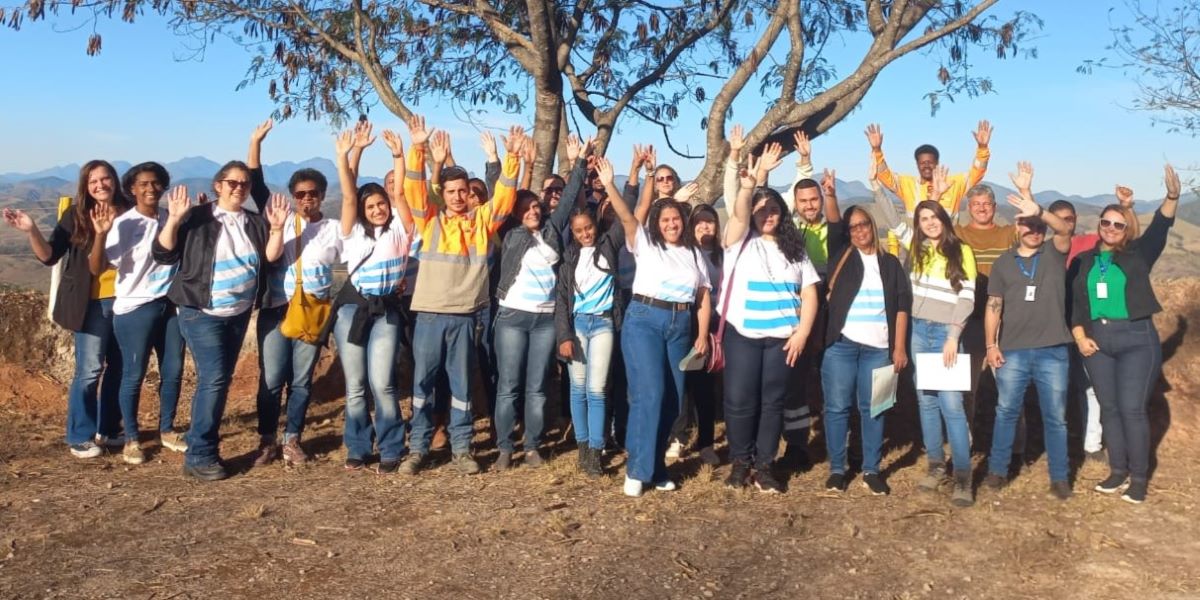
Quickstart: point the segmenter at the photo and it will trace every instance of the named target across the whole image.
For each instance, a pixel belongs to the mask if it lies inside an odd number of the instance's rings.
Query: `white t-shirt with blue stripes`
[[[209,307],[202,309],[204,313],[214,316],[227,317],[238,315],[252,308],[256,296],[258,271],[261,267],[258,254],[246,232],[247,217],[244,211],[230,212],[213,206],[214,219],[221,224],[222,228],[215,245],[212,281]]]
[[[303,271],[302,284],[304,291],[321,299],[329,299],[333,283],[333,265],[338,261],[341,248],[341,241],[338,229],[341,225],[336,221],[328,218],[315,222],[310,222],[293,213],[283,228],[283,256],[280,266],[272,270],[269,282],[270,292],[268,307],[276,307],[288,303],[296,292],[296,221],[301,223],[300,244],[301,267]]]
[[[107,260],[117,271],[113,309],[114,314],[126,314],[143,305],[166,295],[179,265],[162,265],[154,261],[151,252],[152,244],[166,218],[166,212],[161,210],[158,218],[148,217],[131,208],[115,219],[106,239],[105,255]]]
[[[375,239],[368,238],[361,224],[355,223],[349,236],[342,237],[342,260],[350,270],[357,268],[351,278],[351,282],[359,293],[365,296],[383,296],[395,293],[403,280],[407,265],[407,258],[412,245],[412,238],[405,231],[399,220],[395,219],[385,231],[382,227],[375,226]]]
[[[885,309],[883,285],[878,254],[868,255],[857,249],[864,265],[864,273],[862,282],[858,292],[850,307],[845,324],[841,333],[849,340],[865,345],[877,348],[887,348],[889,335]]]
[[[604,270],[612,270],[606,258],[601,253],[597,258],[596,247],[580,247],[579,261],[575,269],[574,314],[598,315],[613,309],[614,281],[613,274]],[[599,266],[596,261],[598,257]]]
[[[799,323],[800,290],[818,282],[819,277],[807,256],[798,263],[789,263],[775,242],[765,240],[755,233],[742,250],[745,237],[725,249],[722,294],[716,300],[718,312],[724,308],[725,294],[729,293],[728,308],[724,314],[728,322],[744,337],[753,339],[776,338],[788,338]],[[736,271],[729,280],[736,263]]]
[[[503,298],[497,302],[500,306],[516,310],[535,313],[553,313],[555,304],[554,293],[557,280],[553,267],[560,260],[557,251],[546,243],[539,231],[532,234],[536,243],[526,251],[521,260],[521,264],[517,275]]]
[[[637,262],[637,268],[632,289],[632,293],[670,302],[689,303],[695,301],[695,293],[698,288],[712,288],[708,272],[699,251],[683,246],[671,246],[659,247],[651,241],[644,227],[637,227],[635,246],[630,249]]]

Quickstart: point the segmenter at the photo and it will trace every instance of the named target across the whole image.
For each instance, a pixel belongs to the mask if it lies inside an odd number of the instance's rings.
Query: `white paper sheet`
[[[895,405],[899,375],[894,372],[894,366],[889,364],[872,370],[872,397],[870,405],[870,414],[872,418],[876,418],[882,413]]]
[[[970,363],[970,356],[965,353],[959,353],[955,364],[949,368],[945,367],[941,353],[915,353],[916,389],[921,390],[948,391],[970,391],[971,382]]]

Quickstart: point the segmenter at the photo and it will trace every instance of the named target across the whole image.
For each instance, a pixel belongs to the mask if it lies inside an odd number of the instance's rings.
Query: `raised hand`
[[[1167,191],[1166,196],[1168,200],[1179,200],[1181,193],[1181,184],[1179,176],[1170,164],[1164,166],[1164,179]]]
[[[1033,177],[1033,168],[1030,162],[1024,161],[1020,161],[1017,165],[1017,172],[1009,174],[1011,180],[1018,191],[1023,192],[1030,191]]]
[[[614,184],[615,177],[614,170],[610,161],[605,157],[599,157],[596,161],[596,165],[595,166],[597,175],[602,183],[607,186]]]
[[[354,145],[354,136],[353,131],[348,130],[341,133],[335,137],[335,149],[339,157],[340,156],[345,156]]]
[[[807,157],[811,156],[811,142],[806,133],[802,130],[798,129],[793,136],[796,152],[802,157]]]
[[[94,230],[98,234],[104,234],[110,232],[115,218],[115,211],[112,205],[104,202],[96,202],[89,214]]]
[[[168,207],[168,220],[178,222],[182,220],[192,206],[188,194],[186,186],[181,185],[174,188],[167,194],[168,198],[167,209]]]
[[[401,136],[391,130],[383,130],[382,135],[384,142],[390,150],[393,157],[403,157],[403,142]]]
[[[499,160],[497,146],[495,138],[490,131],[485,130],[481,133],[480,138],[481,148],[483,149],[487,162],[498,162]]]
[[[633,176],[636,177],[644,162],[645,156],[645,151],[643,146],[636,144],[633,147],[633,154],[632,158],[633,162],[632,168]]]
[[[735,156],[743,150],[746,144],[746,141],[744,135],[744,129],[742,125],[738,124],[731,128],[728,138],[731,156]]]
[[[989,145],[993,130],[990,124],[987,120],[981,120],[978,124],[976,131],[972,134],[979,147],[986,147]]]
[[[290,212],[290,207],[288,201],[283,194],[275,193],[271,195],[270,201],[267,207],[267,212],[266,216],[269,224],[272,229],[279,229],[283,228]]]
[[[1023,193],[1021,194],[1009,194],[1007,197],[1007,202],[1018,210],[1017,218],[1033,217],[1038,215],[1041,210],[1039,206],[1030,195]]]
[[[34,221],[24,211],[8,208],[4,208],[3,213],[4,221],[10,226],[22,232],[29,233],[35,226]]]
[[[503,139],[504,146],[507,154],[511,156],[521,156],[524,151],[524,146],[526,142],[526,137],[523,129],[519,126],[514,126],[510,128],[509,135]]]
[[[424,117],[419,115],[414,114],[409,120],[407,124],[413,146],[419,146],[425,144],[429,139],[430,132],[426,129],[426,125]]]
[[[432,159],[435,164],[441,165],[445,163],[450,152],[450,137],[448,132],[444,131],[437,131],[430,136],[429,145]]]
[[[880,125],[876,124],[869,124],[866,129],[865,133],[872,150],[876,151],[881,150],[883,141],[883,135]]]
[[[372,134],[372,124],[368,121],[359,121],[355,126],[353,132],[353,147],[360,149],[364,149],[374,142],[375,138]]]
[[[532,139],[526,135],[522,129],[522,135],[524,139],[521,151],[521,159],[528,168],[532,168],[537,156],[536,147]]]
[[[825,196],[836,197],[836,174],[835,170],[828,169],[824,169],[821,184],[822,190]]]
[[[566,153],[569,165],[573,168],[575,161],[582,155],[584,148],[584,142],[575,134],[569,134],[566,140]]]
[[[757,186],[758,181],[755,175],[758,159],[754,157],[751,157],[747,166],[740,169],[738,174],[741,189],[753,189]]]
[[[676,191],[674,195],[674,199],[679,202],[688,203],[695,195],[699,189],[699,184],[694,181],[683,186]]]
[[[944,165],[940,165],[934,168],[933,172],[933,176],[931,184],[933,200],[940,200],[944,194],[950,189],[949,174],[949,168]]]
[[[757,166],[763,172],[769,172],[778,167],[781,163],[781,159],[783,151],[782,146],[778,143],[771,143],[764,148]]]
[[[251,141],[255,143],[261,143],[273,127],[273,119],[270,118],[256,126],[251,135]]]
[[[652,145],[647,145],[644,150],[644,165],[647,171],[652,173],[656,169],[658,165],[656,151]]]
[[[1115,194],[1120,205],[1127,208],[1131,208],[1134,204],[1133,191],[1132,189],[1118,184],[1115,187]]]

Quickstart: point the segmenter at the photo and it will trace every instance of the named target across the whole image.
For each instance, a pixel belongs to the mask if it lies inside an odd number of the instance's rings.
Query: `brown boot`
[[[254,457],[253,466],[258,467],[267,465],[280,458],[280,447],[273,438],[262,438]]]
[[[303,465],[310,459],[300,445],[298,436],[288,438],[282,448],[282,458],[286,464]]]

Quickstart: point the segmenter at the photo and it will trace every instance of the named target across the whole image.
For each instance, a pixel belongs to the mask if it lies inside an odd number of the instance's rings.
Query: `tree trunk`
[[[560,84],[558,91],[539,89],[536,93],[533,137],[536,153],[531,184],[533,191],[539,193],[545,178],[551,174],[558,146],[561,123],[562,100]]]

